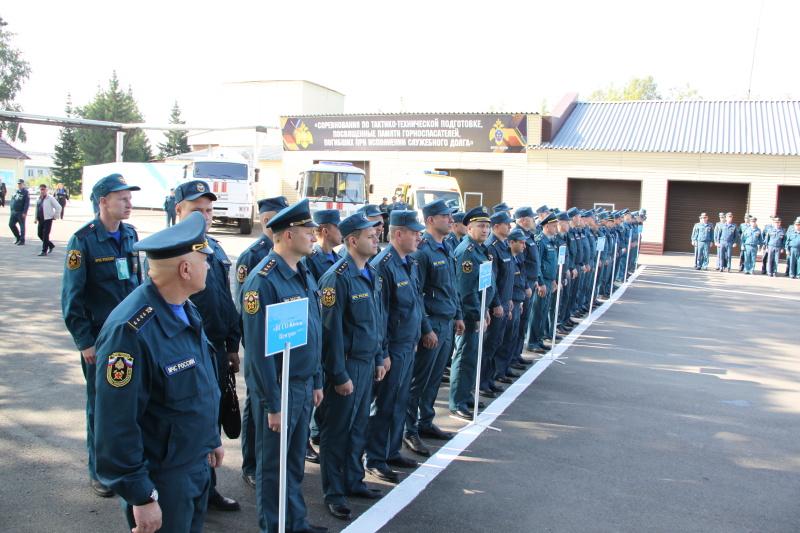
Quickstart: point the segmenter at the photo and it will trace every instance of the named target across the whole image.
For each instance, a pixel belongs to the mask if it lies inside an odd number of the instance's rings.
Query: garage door
[[[800,186],[779,186],[778,191],[777,214],[782,220],[782,227],[786,228],[793,223],[796,218],[800,216]]]
[[[572,207],[577,207],[581,209],[593,209],[601,206],[607,210],[617,210],[625,208],[635,211],[640,208],[641,196],[641,181],[568,178],[567,206],[554,206],[565,210]]]
[[[442,170],[446,172],[457,179],[460,188],[465,197],[465,201],[467,209],[481,205],[487,206],[490,210],[493,206],[502,202],[503,175],[503,171],[483,170],[473,170],[440,168],[435,170]],[[465,193],[483,193],[483,198],[482,203],[478,203],[478,196],[468,195]],[[506,199],[507,203],[512,207],[519,207],[513,204],[513,200]]]
[[[719,221],[718,212],[734,212],[734,223],[741,224],[748,205],[749,184],[711,183],[686,182],[678,181],[668,181],[667,214],[664,241],[664,250],[674,252],[693,252],[690,238],[694,224],[698,222],[698,217],[701,212],[706,212],[709,216],[709,222],[714,225]]]

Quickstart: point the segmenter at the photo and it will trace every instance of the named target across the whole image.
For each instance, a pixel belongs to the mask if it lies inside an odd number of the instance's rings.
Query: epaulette
[[[345,272],[348,268],[349,265],[348,265],[347,261],[343,261],[340,266],[336,268],[335,273],[340,275]]]
[[[427,247],[428,242],[426,238],[424,238],[417,244],[417,248],[418,250],[424,248],[426,245]]]
[[[154,310],[148,303],[140,308],[137,312],[128,319],[126,323],[134,332],[138,332],[154,315]]]
[[[96,229],[96,227],[94,223],[90,223],[79,230],[75,233],[75,236],[79,238],[83,238],[84,237]]]
[[[267,243],[266,242],[265,240],[260,240],[259,242],[252,246],[251,250],[253,251],[257,251],[265,247]]]
[[[310,255],[309,253],[309,257],[317,255],[317,253],[318,253],[316,249],[312,249],[312,251]]]
[[[540,233],[534,237],[534,241],[538,243],[539,242],[543,239],[543,233]]]
[[[495,240],[490,243],[491,246],[495,246],[496,248],[497,243],[502,242],[499,240]]]
[[[274,267],[277,263],[276,259],[271,259],[257,274],[265,278]]]
[[[123,223],[125,226],[135,231],[137,229],[133,224],[127,223]]]
[[[474,248],[474,243],[470,243],[466,248],[467,251],[472,251]]]
[[[391,253],[387,253],[380,263],[382,265],[386,265],[390,259],[391,259],[392,255]]]

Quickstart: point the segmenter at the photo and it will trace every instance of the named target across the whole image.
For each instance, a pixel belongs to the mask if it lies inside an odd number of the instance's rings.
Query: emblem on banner
[[[243,298],[244,306],[246,312],[252,315],[256,313],[260,308],[258,292],[256,291],[249,291],[245,293]]]
[[[328,307],[332,307],[335,303],[336,292],[334,287],[325,287],[322,291],[322,302],[324,306]]]
[[[108,357],[107,370],[107,380],[109,384],[115,387],[122,387],[130,382],[132,375],[134,358],[130,354],[118,352],[114,352]]]
[[[313,143],[313,137],[311,133],[303,121],[299,125],[295,130],[294,134],[296,143],[304,148],[306,148]]]

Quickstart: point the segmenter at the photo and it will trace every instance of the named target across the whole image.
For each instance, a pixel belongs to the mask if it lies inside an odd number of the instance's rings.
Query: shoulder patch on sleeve
[[[248,271],[249,270],[247,265],[245,264],[241,264],[237,269],[237,278],[236,278],[239,283],[243,283],[247,279]]]
[[[132,376],[134,359],[130,354],[119,352],[115,352],[108,356],[107,369],[106,375],[108,383],[114,387],[121,387],[127,385],[130,381]]]
[[[79,238],[83,238],[84,237],[96,229],[96,227],[94,223],[90,223],[79,230],[75,233],[75,236]]]
[[[336,268],[335,273],[337,274],[341,274],[345,272],[348,268],[349,265],[348,265],[347,261],[343,261],[340,266]]]
[[[273,260],[268,261],[266,265],[258,272],[258,276],[259,275],[263,277],[266,277],[269,273],[275,266],[277,264],[276,260],[272,259]]]
[[[390,259],[391,259],[392,255],[391,253],[387,253],[384,257],[380,262],[381,265],[386,265]]]
[[[135,332],[138,332],[154,315],[154,311],[151,305],[144,305],[133,315],[128,319],[126,324]]]

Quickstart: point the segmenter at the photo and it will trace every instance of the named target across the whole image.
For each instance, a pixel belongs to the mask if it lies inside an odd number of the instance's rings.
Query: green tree
[[[22,107],[13,100],[24,82],[29,78],[31,70],[29,63],[22,58],[20,51],[11,45],[11,38],[14,34],[6,30],[7,23],[0,16],[0,109],[7,111],[22,111]],[[12,141],[19,139],[22,143],[26,141],[26,134],[17,122],[8,122],[0,121],[0,139],[5,132]]]
[[[159,152],[158,158],[161,159],[174,155],[186,153],[190,151],[188,143],[187,130],[168,130],[165,134],[167,142],[158,144]],[[170,124],[185,124],[186,122],[180,119],[181,111],[177,101],[174,102],[170,117]]]
[[[75,110],[80,117],[88,119],[124,123],[140,123],[144,121],[130,87],[126,93],[120,89],[116,72],[113,72],[108,89],[104,91],[99,88],[94,100],[88,104]],[[112,131],[81,129],[78,133],[78,141],[85,163],[89,165],[106,163],[115,161],[116,134]],[[152,159],[152,151],[148,139],[142,130],[137,129],[124,134],[123,160],[130,162],[144,162]]]
[[[608,87],[594,91],[589,97],[589,101],[612,101],[635,100],[647,100],[662,99],[659,89],[652,76],[644,78],[631,78],[622,89],[617,89],[612,82]]]
[[[55,147],[55,155],[53,159],[54,168],[52,173],[58,182],[64,183],[65,187],[71,191],[79,191],[81,186],[83,161],[78,144],[78,136],[75,128],[69,127],[65,127],[60,130],[58,143]],[[68,98],[65,110],[67,118],[73,117],[73,110],[71,97],[68,93]]]

